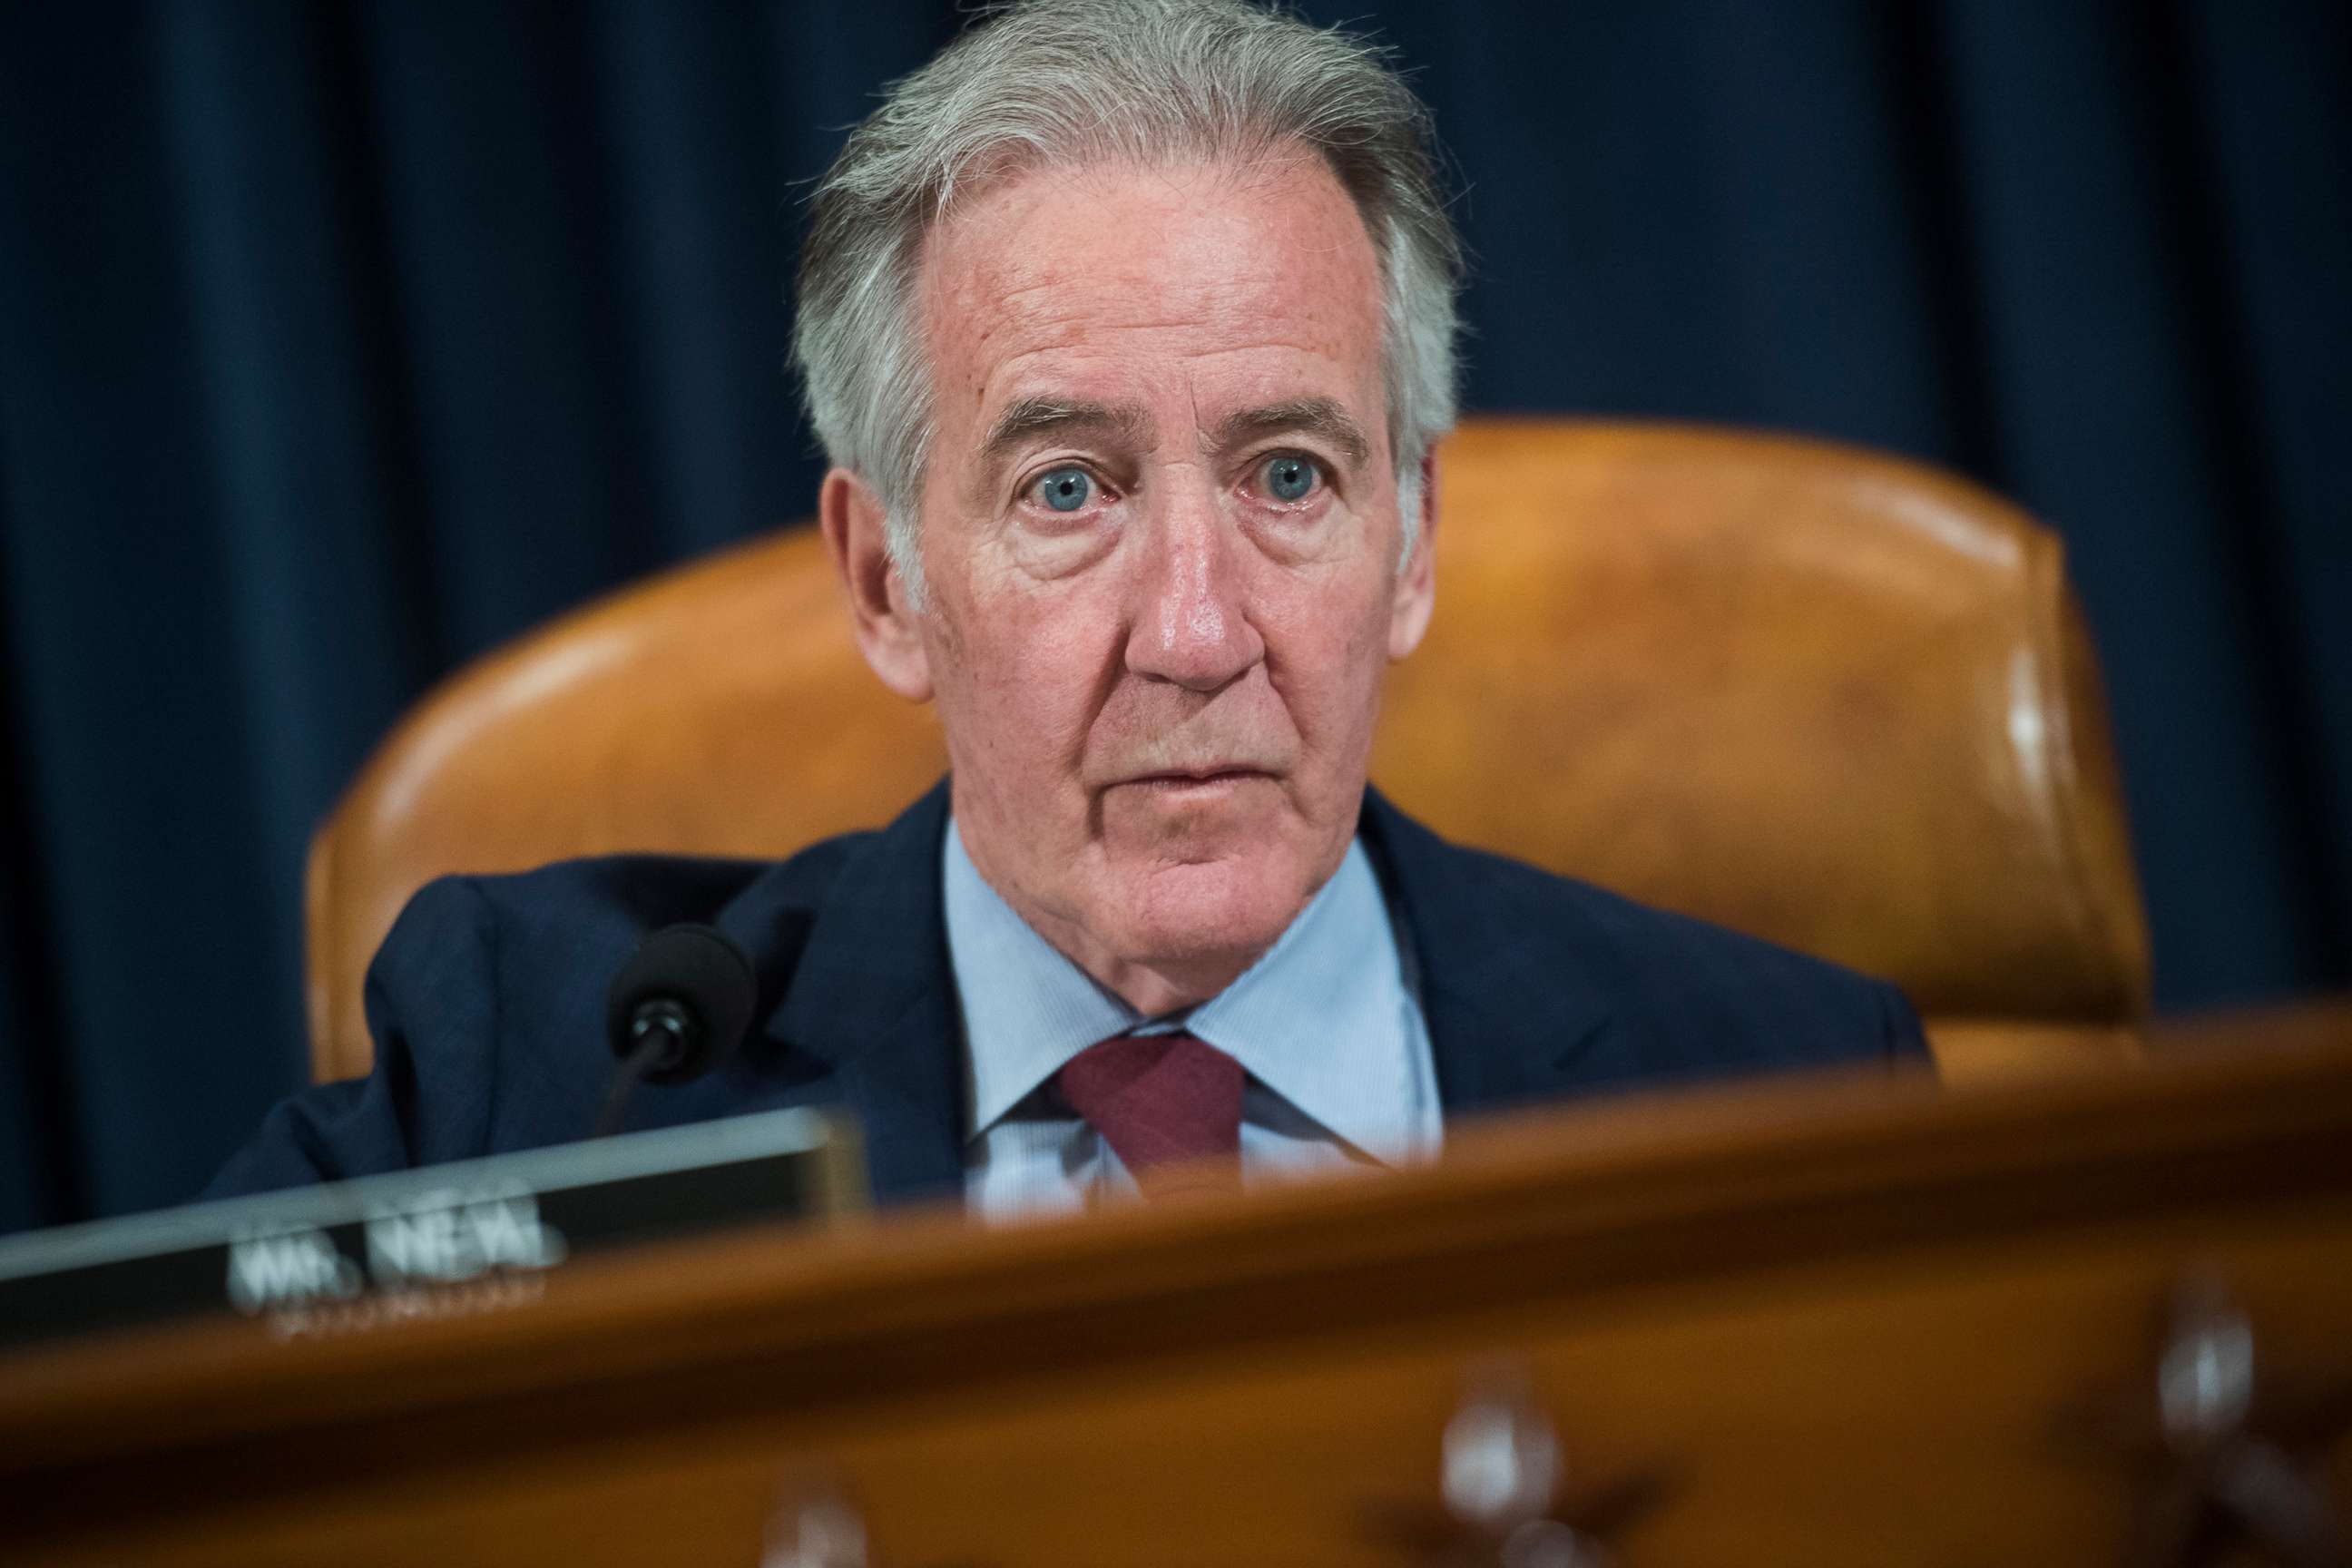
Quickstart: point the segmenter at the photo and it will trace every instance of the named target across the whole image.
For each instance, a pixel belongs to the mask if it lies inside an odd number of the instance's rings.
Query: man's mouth
[[[1197,768],[1164,769],[1127,780],[1129,784],[1170,792],[1207,791],[1232,786],[1255,779],[1268,778],[1272,775],[1263,769],[1241,765],[1213,765]]]

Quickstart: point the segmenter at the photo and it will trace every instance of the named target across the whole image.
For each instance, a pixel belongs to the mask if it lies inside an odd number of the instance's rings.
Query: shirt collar
[[[1340,867],[1266,954],[1223,992],[1194,1010],[1185,1026],[1192,1034],[1234,1056],[1259,1081],[1363,1153],[1392,1166],[1413,1153],[1408,1123],[1396,1113],[1412,1096],[1412,1054],[1403,1028],[1405,988],[1395,933],[1371,861],[1360,842],[1351,842]]]
[[[969,1138],[997,1121],[1087,1046],[1126,1031],[1140,1020],[1137,1014],[1053,948],[982,878],[962,846],[959,826],[950,817],[942,849],[943,904],[950,952],[963,1016],[971,1083]]]
[[[1412,1152],[1383,1094],[1367,1094],[1367,1085],[1394,1082],[1397,1100],[1409,1094],[1410,1058],[1402,1019],[1405,993],[1396,939],[1378,879],[1361,843],[1352,841],[1339,868],[1263,957],[1223,993],[1190,1012],[1183,1027],[1234,1057],[1261,1083],[1349,1143],[1384,1163],[1400,1163]],[[981,1135],[1087,1047],[1142,1025],[1144,1017],[1093,980],[1031,928],[977,872],[950,818],[942,850],[943,901],[950,951],[963,1011],[971,1088],[969,1137]]]

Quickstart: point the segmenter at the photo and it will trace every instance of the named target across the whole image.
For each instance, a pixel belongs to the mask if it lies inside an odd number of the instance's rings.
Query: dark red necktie
[[[1057,1082],[1067,1102],[1101,1135],[1146,1192],[1161,1196],[1176,1184],[1151,1175],[1159,1166],[1181,1165],[1201,1172],[1203,1162],[1226,1161],[1226,1180],[1236,1166],[1245,1070],[1232,1056],[1186,1033],[1115,1037],[1083,1050],[1059,1071]],[[1204,1173],[1208,1185],[1223,1184],[1218,1173]]]

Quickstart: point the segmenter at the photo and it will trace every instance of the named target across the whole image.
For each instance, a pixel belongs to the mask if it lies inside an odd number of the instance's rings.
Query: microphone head
[[[671,1082],[688,1080],[714,1068],[733,1052],[749,1029],[756,1005],[757,986],[751,963],[740,948],[714,929],[701,924],[681,923],[662,928],[648,935],[614,981],[607,1001],[608,1042],[616,1055],[625,1058],[636,1048],[646,1027],[658,1026],[675,1035],[677,1047],[643,1075],[648,1081]]]

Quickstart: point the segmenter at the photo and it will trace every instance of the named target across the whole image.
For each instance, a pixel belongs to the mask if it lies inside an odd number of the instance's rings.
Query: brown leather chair
[[[1531,420],[1472,422],[1443,449],[1437,500],[1438,615],[1425,647],[1392,671],[1371,777],[1403,806],[1451,836],[1892,978],[1922,1009],[1948,1077],[2127,1055],[2147,996],[2147,943],[2094,657],[2053,535],[1984,490],[1912,463],[1812,441],[1695,428]],[[307,894],[313,1065],[320,1079],[363,1073],[372,1055],[360,1005],[363,969],[405,898],[436,874],[516,869],[559,858],[627,849],[777,858],[823,836],[886,821],[940,775],[945,752],[930,713],[889,696],[861,664],[818,536],[806,529],[751,542],[620,592],[477,662],[424,700],[384,743],[312,842]]]

